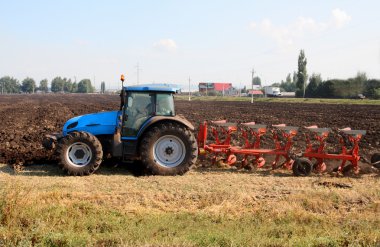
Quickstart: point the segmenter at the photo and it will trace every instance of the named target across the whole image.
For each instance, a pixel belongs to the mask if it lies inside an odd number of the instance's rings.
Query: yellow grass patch
[[[310,243],[319,246],[350,244],[362,244],[375,245],[380,243],[380,181],[377,175],[365,175],[359,178],[335,178],[327,175],[302,178],[292,176],[290,172],[267,173],[242,172],[226,170],[194,170],[183,176],[169,177],[152,176],[144,177],[133,177],[122,167],[113,168],[103,167],[96,174],[85,177],[65,177],[56,166],[30,166],[17,173],[5,165],[0,165],[0,243],[10,245],[24,243],[55,245],[143,245],[229,246],[254,245],[289,245]]]

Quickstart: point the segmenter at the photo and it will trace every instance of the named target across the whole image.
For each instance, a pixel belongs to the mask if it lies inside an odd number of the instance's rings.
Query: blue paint
[[[114,134],[117,126],[118,121],[118,117],[121,115],[121,111],[111,111],[109,112],[103,112],[84,115],[75,117],[71,119],[66,122],[63,128],[63,135],[65,136],[69,133],[75,131],[82,131],[90,133],[94,135],[101,135]],[[74,124],[75,122],[79,122],[76,126],[72,128],[68,128],[69,124]]]
[[[138,85],[126,86],[125,85],[124,90],[128,91],[141,92],[165,92],[176,93],[180,92],[180,88],[174,85],[168,84],[147,84],[143,85]]]

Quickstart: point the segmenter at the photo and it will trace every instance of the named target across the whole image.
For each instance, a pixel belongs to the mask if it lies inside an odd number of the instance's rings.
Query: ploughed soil
[[[354,129],[366,130],[367,133],[360,142],[360,153],[362,157],[362,162],[368,163],[372,154],[380,151],[380,105],[349,105],[290,103],[256,102],[252,104],[248,102],[214,101],[177,101],[176,103],[176,113],[184,115],[197,129],[200,123],[206,120],[220,120],[225,119],[229,122],[248,122],[253,121],[257,123],[270,125],[284,123],[288,125],[300,127],[314,125],[331,128],[332,132],[328,140],[328,149],[337,153],[339,145],[337,133],[338,128],[350,127]],[[120,104],[118,95],[51,94],[46,95],[0,95],[0,162],[12,165],[35,164],[47,163],[53,160],[53,152],[44,150],[41,143],[45,134],[60,132],[65,122],[74,116],[103,111],[118,110]],[[295,147],[302,151],[305,145],[302,128],[295,138]],[[264,146],[274,146],[271,137],[269,133],[263,137]],[[238,141],[238,136],[234,133],[233,139]]]

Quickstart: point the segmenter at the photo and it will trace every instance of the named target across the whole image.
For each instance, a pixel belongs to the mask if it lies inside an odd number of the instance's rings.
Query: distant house
[[[252,96],[253,94],[253,97],[264,97],[264,93],[260,90],[248,90],[248,96]]]
[[[220,93],[224,93],[226,95],[233,95],[237,93],[235,89],[232,87],[232,83],[220,82],[200,82],[199,85],[199,92],[203,94],[213,91]]]

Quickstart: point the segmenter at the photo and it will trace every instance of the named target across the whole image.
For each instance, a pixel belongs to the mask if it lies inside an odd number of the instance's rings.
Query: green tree
[[[40,81],[40,85],[38,89],[43,92],[47,93],[48,91],[48,80],[46,79],[44,79]]]
[[[261,81],[260,77],[256,76],[257,77],[253,77],[252,81],[252,85],[257,85],[261,86]]]
[[[380,99],[380,88],[378,88],[374,90],[374,93],[373,98],[376,99]]]
[[[308,78],[306,66],[307,64],[307,60],[305,56],[304,50],[301,50],[298,59],[298,64],[297,81],[296,85],[297,87],[296,96],[299,97],[304,96],[304,93],[306,88],[307,78]]]
[[[322,83],[322,79],[320,74],[312,74],[312,75],[309,80],[309,84],[307,85],[305,93],[305,97],[311,97],[311,98],[319,96],[317,94],[318,86]]]
[[[92,87],[91,80],[87,79],[85,79],[81,80],[78,84],[78,91],[76,92],[81,93],[92,93],[94,92],[94,88]]]
[[[26,78],[22,81],[22,83],[21,90],[26,93],[34,93],[36,87],[36,83],[35,83],[34,79],[28,77]]]
[[[72,85],[71,90],[72,93],[77,93],[78,89],[78,85],[75,81]]]
[[[364,90],[365,86],[365,84],[368,80],[367,76],[365,72],[361,72],[359,71],[356,76],[356,77],[353,78],[353,82],[351,86],[351,94],[354,94],[351,96],[357,96],[358,94],[362,94]]]
[[[290,73],[289,73],[286,78],[286,79],[285,83],[284,81],[281,82],[280,87],[283,90],[281,91],[290,92],[294,92],[296,91],[296,87],[295,82],[292,81],[292,78]],[[296,74],[294,71],[294,75],[296,79]]]
[[[72,84],[71,79],[64,78],[63,81],[64,86],[63,84],[64,93],[65,92],[72,92]]]
[[[291,75],[289,72],[286,78],[286,83],[291,83],[292,82]]]
[[[316,93],[317,97],[326,98],[335,98],[335,84],[336,84],[338,80],[329,80],[325,81],[322,81],[324,82],[320,83],[316,91]]]
[[[55,93],[59,92],[63,92],[64,82],[64,80],[60,77],[56,77],[52,80],[51,85],[51,91]]]
[[[295,70],[293,73],[292,81],[295,85],[298,80],[297,73]]]
[[[365,82],[364,89],[364,95],[369,98],[380,99],[380,80],[377,80],[373,79]]]
[[[5,77],[0,78],[0,93],[4,94],[9,93],[20,93],[21,89],[21,88],[20,84],[18,80],[12,77],[12,78],[8,76],[3,76]]]
[[[105,81],[101,82],[101,93],[104,94],[105,92],[105,82],[103,82]]]
[[[283,82],[280,85],[280,89],[281,87],[282,91],[289,92],[295,92],[296,90],[296,84],[292,82]]]

